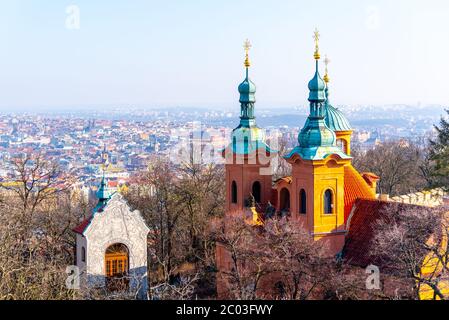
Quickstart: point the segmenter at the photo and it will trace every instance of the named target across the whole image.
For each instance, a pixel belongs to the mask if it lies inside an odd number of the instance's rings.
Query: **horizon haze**
[[[449,4],[443,0],[421,1],[417,0],[329,1],[228,1],[220,3],[201,0],[187,3],[178,0],[168,3],[138,0],[131,3],[121,0],[112,2],[79,0],[39,3],[30,0],[4,1],[0,17],[0,35],[3,45],[0,55],[0,84],[1,88],[0,110],[31,109],[88,108],[92,106],[150,106],[155,108],[196,107],[234,111],[239,109],[237,86],[244,78],[242,43],[247,37],[252,41],[250,78],[257,84],[257,108],[284,108],[307,105],[307,84],[313,75],[313,30],[317,27],[321,34],[320,46],[323,59],[326,54],[330,57],[331,98],[334,105],[449,105],[449,92],[444,84],[449,62],[443,58],[449,55],[449,42],[443,41],[449,28]],[[321,60],[321,73],[325,66]]]

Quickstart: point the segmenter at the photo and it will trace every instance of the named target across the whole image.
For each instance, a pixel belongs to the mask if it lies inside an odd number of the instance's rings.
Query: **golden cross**
[[[320,59],[319,46],[320,34],[317,28],[316,28],[314,32],[315,47],[315,51],[314,56],[316,60],[318,60]]]
[[[331,62],[327,55],[326,54],[324,62],[326,66],[326,68],[327,68],[330,62]]]
[[[328,73],[328,66],[331,61],[330,60],[326,54],[324,62],[325,64],[325,72],[324,81],[327,83],[329,83],[330,79]]]
[[[249,39],[246,39],[244,43],[244,48],[247,55],[249,51],[252,47],[251,43],[250,43]]]
[[[316,28],[314,32],[314,37],[316,45],[318,46],[318,45],[320,38],[320,34],[318,29]]]
[[[244,64],[246,68],[249,68],[251,65],[251,63],[249,59],[249,51],[252,47],[252,46],[249,40],[247,38],[245,42],[244,41],[244,46],[243,46],[245,50],[246,55],[245,62]]]

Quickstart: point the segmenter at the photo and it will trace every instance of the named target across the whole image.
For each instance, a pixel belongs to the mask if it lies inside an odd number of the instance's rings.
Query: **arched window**
[[[281,190],[280,197],[280,202],[281,206],[280,207],[281,213],[284,212],[290,212],[290,193],[288,189],[285,188]]]
[[[341,148],[341,150],[345,153],[347,153],[348,149],[347,151],[347,142],[343,139],[337,139],[337,146]]]
[[[333,208],[334,210],[333,195],[333,194],[331,190],[327,190],[324,195],[324,210],[325,214],[332,214],[334,213]]]
[[[257,203],[261,203],[261,183],[258,181],[257,181],[253,183],[252,189],[252,193],[256,202]]]
[[[105,255],[105,268],[106,282],[107,286],[110,291],[122,291],[128,288],[129,282],[127,275],[129,271],[129,251],[127,247],[123,244],[114,244],[107,248]]]
[[[299,199],[299,214],[307,214],[307,203],[306,192],[303,188],[300,192]]]
[[[231,193],[231,198],[232,198],[231,200],[233,204],[237,204],[238,200],[238,195],[237,184],[234,180],[232,183],[231,190],[232,188]]]
[[[82,262],[86,262],[86,251],[85,247],[82,247],[81,252],[81,258]]]

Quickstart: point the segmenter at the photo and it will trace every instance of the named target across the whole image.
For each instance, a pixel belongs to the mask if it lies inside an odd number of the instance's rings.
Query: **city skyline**
[[[449,23],[444,18],[449,12],[449,4],[440,0],[427,2],[413,1],[344,1],[337,4],[327,1],[304,2],[286,1],[279,3],[267,1],[212,3],[201,1],[187,4],[177,0],[167,4],[135,0],[132,6],[124,1],[90,3],[84,0],[63,3],[39,4],[23,0],[5,3],[0,14],[0,36],[5,47],[0,53],[0,84],[3,89],[0,108],[2,112],[17,108],[49,109],[97,106],[208,107],[235,111],[239,109],[237,86],[244,77],[242,44],[247,37],[253,42],[251,77],[258,87],[257,106],[261,108],[282,108],[307,104],[307,83],[313,72],[313,50],[312,33],[316,26],[321,30],[321,51],[330,57],[331,98],[335,105],[432,104],[446,105],[449,101],[449,93],[443,85],[448,62],[443,59],[449,52],[449,44],[443,40]],[[320,67],[324,74],[324,63]]]

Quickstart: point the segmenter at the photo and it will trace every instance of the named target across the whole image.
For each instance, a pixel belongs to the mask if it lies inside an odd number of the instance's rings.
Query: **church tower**
[[[222,152],[225,159],[226,177],[226,213],[242,213],[247,207],[252,206],[250,202],[255,202],[255,207],[260,211],[271,200],[272,188],[272,177],[271,158],[277,154],[266,143],[266,139],[264,131],[259,128],[256,123],[255,112],[255,101],[256,85],[249,79],[249,70],[251,65],[249,57],[249,52],[251,45],[248,39],[244,45],[246,56],[244,64],[246,71],[246,76],[243,82],[238,87],[240,95],[241,113],[239,126],[233,130],[231,144]]]
[[[345,176],[345,167],[351,163],[351,157],[344,153],[342,149],[337,146],[337,138],[335,132],[330,129],[326,123],[326,83],[321,77],[319,71],[319,61],[321,57],[319,50],[319,33],[315,30],[315,75],[308,85],[309,91],[310,114],[298,138],[299,145],[285,158],[292,166],[292,174],[290,190],[293,194],[291,198],[291,215],[299,220],[315,239],[327,243],[331,254],[338,254],[343,249],[345,234],[345,194],[344,190]]]

